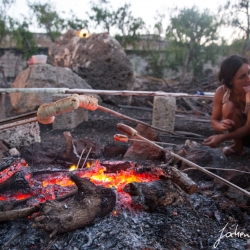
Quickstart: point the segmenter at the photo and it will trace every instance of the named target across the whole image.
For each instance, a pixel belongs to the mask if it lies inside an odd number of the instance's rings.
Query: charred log
[[[139,204],[143,206],[151,212],[155,210],[158,207],[162,207],[170,204],[174,202],[179,198],[179,194],[178,190],[174,187],[170,180],[156,180],[158,181],[154,181],[145,183],[133,182],[129,184],[128,184],[124,187],[124,191],[128,193],[132,196],[132,200],[134,205],[138,205]]]
[[[0,212],[0,221],[8,221],[18,219],[29,216],[30,215],[33,213],[38,212],[40,207],[39,205],[35,206],[34,206],[22,209]]]
[[[4,192],[7,190],[11,190],[16,191],[22,189],[22,190],[26,190],[31,188],[28,180],[26,179],[28,179],[30,175],[29,168],[25,167],[20,171],[15,172],[14,174],[4,181],[5,182],[0,183],[0,193]]]
[[[9,156],[11,157],[7,157],[3,158],[2,162],[0,164],[0,171],[2,171],[9,167],[15,163],[21,160],[19,159],[21,158],[17,157]]]
[[[64,132],[63,135],[64,135],[66,144],[65,153],[62,157],[66,160],[67,160],[75,164],[76,165],[78,163],[80,156],[79,156],[73,143],[72,137],[70,132]]]
[[[24,204],[30,199],[28,198],[25,199],[12,201],[0,201],[0,211],[8,211],[12,210],[16,207],[20,205]]]
[[[41,210],[41,215],[35,219],[35,226],[46,230],[52,232],[51,237],[57,233],[63,233],[78,229],[94,222],[94,220],[98,218],[103,217],[112,211],[116,203],[116,194],[112,189],[106,188],[99,186],[95,186],[89,179],[85,178],[82,179],[76,175],[72,174],[71,178],[76,184],[78,188],[78,191],[74,199],[63,203],[60,203],[56,201],[52,201],[46,202],[43,206]]]
[[[129,161],[104,161],[106,162],[100,162],[102,163],[100,164],[106,168],[105,173],[114,173],[122,171],[122,170],[125,171],[131,168],[134,168],[134,163],[133,163]]]
[[[190,195],[194,193],[198,190],[198,186],[193,180],[188,177],[189,176],[175,167],[170,167],[169,170],[168,174],[171,176],[171,180],[176,184],[183,190],[188,194],[190,194]]]

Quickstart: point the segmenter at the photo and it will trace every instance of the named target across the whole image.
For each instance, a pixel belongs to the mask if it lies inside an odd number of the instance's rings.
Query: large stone
[[[106,33],[97,34],[93,34],[86,38],[79,38],[74,30],[69,30],[68,32],[59,38],[53,46],[48,50],[52,65],[63,67],[69,67],[80,76],[88,82],[94,89],[111,90],[133,90],[133,87],[135,79],[133,67],[122,46],[118,42],[118,41]],[[102,96],[103,99],[118,103],[129,104],[131,100],[131,97],[110,96]]]
[[[175,97],[155,96],[154,99],[153,115],[152,124],[154,126],[165,130],[170,132],[174,132],[175,119],[176,101]]]
[[[124,159],[129,160],[137,161],[150,160],[158,160],[163,159],[163,151],[160,149],[146,142],[142,141],[133,141],[131,147],[129,147],[129,148],[124,156]],[[138,124],[135,128],[139,135],[140,135],[152,141],[160,141],[157,135],[151,128],[141,124]]]
[[[70,69],[65,67],[55,67],[51,65],[47,64],[36,64],[38,65],[33,65],[24,70],[25,71],[20,72],[11,86],[13,88],[78,88],[91,89],[91,86],[87,84],[85,80],[84,80],[76,74]],[[22,113],[35,110],[44,103],[51,102],[53,93],[39,93],[10,93],[10,99],[13,107],[17,112]]]
[[[18,148],[21,146],[28,146],[34,143],[35,142],[39,142],[41,141],[40,134],[40,128],[37,121],[32,123],[29,123],[18,126],[3,130],[0,131],[0,139],[9,145],[9,147],[14,147]]]
[[[2,162],[4,157],[8,156],[7,155],[6,153],[7,153],[9,149],[8,148],[1,140],[0,143],[0,162]]]

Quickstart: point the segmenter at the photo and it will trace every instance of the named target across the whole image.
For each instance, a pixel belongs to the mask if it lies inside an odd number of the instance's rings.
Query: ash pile
[[[105,167],[107,173],[116,176],[121,172],[125,172],[132,169],[138,174],[152,172],[162,178],[148,182],[152,192],[153,183],[164,183],[157,192],[156,199],[150,199],[145,195],[142,182],[130,182],[122,188],[129,193],[132,198],[132,202],[125,193],[119,192],[119,188],[108,188],[108,193],[101,186],[101,193],[105,195],[103,201],[96,207],[108,208],[107,212],[103,217],[99,212],[91,221],[86,218],[85,225],[71,230],[70,224],[60,224],[59,211],[65,214],[76,214],[75,201],[83,201],[87,195],[89,200],[97,195],[98,190],[88,196],[95,184],[90,184],[90,190],[72,197],[63,197],[60,202],[60,207],[53,206],[54,200],[47,201],[28,216],[26,215],[22,218],[12,217],[15,213],[19,215],[26,209],[30,209],[32,205],[28,206],[26,202],[19,202],[14,199],[8,202],[8,207],[4,201],[1,206],[0,243],[3,249],[211,249],[215,246],[219,249],[247,249],[248,242],[247,238],[233,237],[225,237],[219,240],[223,227],[225,232],[241,232],[247,234],[249,230],[249,201],[242,195],[236,192],[237,200],[232,198],[230,188],[216,182],[211,178],[194,170],[189,170],[189,176],[198,185],[193,193],[189,194],[181,188],[175,188],[172,181],[168,178],[169,171],[162,171],[176,165],[180,169],[191,168],[180,161],[174,161],[173,157],[164,155],[157,160],[150,160],[133,162],[122,159],[118,160],[106,159],[98,146],[86,139],[85,144],[87,149],[80,161],[74,152],[82,152],[83,140],[73,141],[71,133],[64,133],[66,145],[63,152],[59,152],[59,149],[53,149],[53,155],[45,148],[52,145],[47,142],[41,142],[45,147],[24,147],[20,154],[29,162],[28,173],[32,173],[37,188],[42,179],[49,180],[49,176],[68,173],[68,167],[73,163],[82,167],[77,173],[90,171],[93,161],[100,160],[99,166]],[[202,150],[199,145],[187,141],[187,145],[176,145],[172,147],[173,152],[180,155],[184,153],[191,159],[204,167],[213,166],[225,166],[227,160],[222,157],[219,150]],[[18,163],[25,165],[24,160],[16,156],[6,158],[1,165],[5,170],[8,165],[14,166]],[[16,186],[15,192],[26,187],[19,174],[10,189]],[[73,181],[77,184],[79,189],[81,185],[77,177],[73,177]],[[9,191],[6,184],[2,190],[2,195]],[[73,185],[67,193],[74,192]],[[41,154],[45,163],[41,165]],[[62,198],[64,191],[57,197]],[[88,211],[87,215],[92,216],[92,212]],[[70,229],[68,231],[60,230],[64,228]],[[161,192],[164,186],[168,188]],[[32,151],[32,158],[28,157]],[[85,184],[89,185],[88,178]],[[105,203],[114,207],[105,206]],[[92,153],[88,154],[90,147]],[[76,223],[73,218],[72,224]],[[86,204],[90,203],[85,200]]]

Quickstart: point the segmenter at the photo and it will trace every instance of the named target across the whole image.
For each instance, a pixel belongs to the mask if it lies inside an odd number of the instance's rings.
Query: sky
[[[155,18],[158,12],[167,14],[169,9],[176,6],[180,8],[187,7],[191,7],[195,5],[201,10],[207,8],[216,15],[218,6],[225,3],[227,0],[209,0],[207,1],[197,0],[138,0],[108,0],[112,6],[114,10],[122,6],[126,3],[130,3],[133,16],[137,18],[137,17],[141,17],[144,21],[149,29],[156,23]],[[64,11],[68,14],[70,9],[78,16],[84,19],[89,19],[85,15],[90,9],[90,0],[50,0],[50,2],[54,3],[58,11]],[[26,0],[16,0],[15,6],[10,10],[13,15],[17,16],[21,14],[28,14],[28,9]],[[38,0],[42,3],[47,2],[47,0]],[[30,0],[30,2],[36,2],[38,1]],[[92,0],[96,3],[98,0]]]

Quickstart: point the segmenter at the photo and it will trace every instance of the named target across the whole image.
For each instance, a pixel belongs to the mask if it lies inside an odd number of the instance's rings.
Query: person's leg
[[[236,108],[233,102],[229,101],[222,105],[222,113],[223,119],[229,119],[234,121],[235,125],[232,129],[229,130],[229,132],[231,132],[237,129],[245,124],[245,119],[240,109]],[[233,144],[230,148],[236,152],[243,152],[243,146],[242,139],[234,139],[234,146]]]

